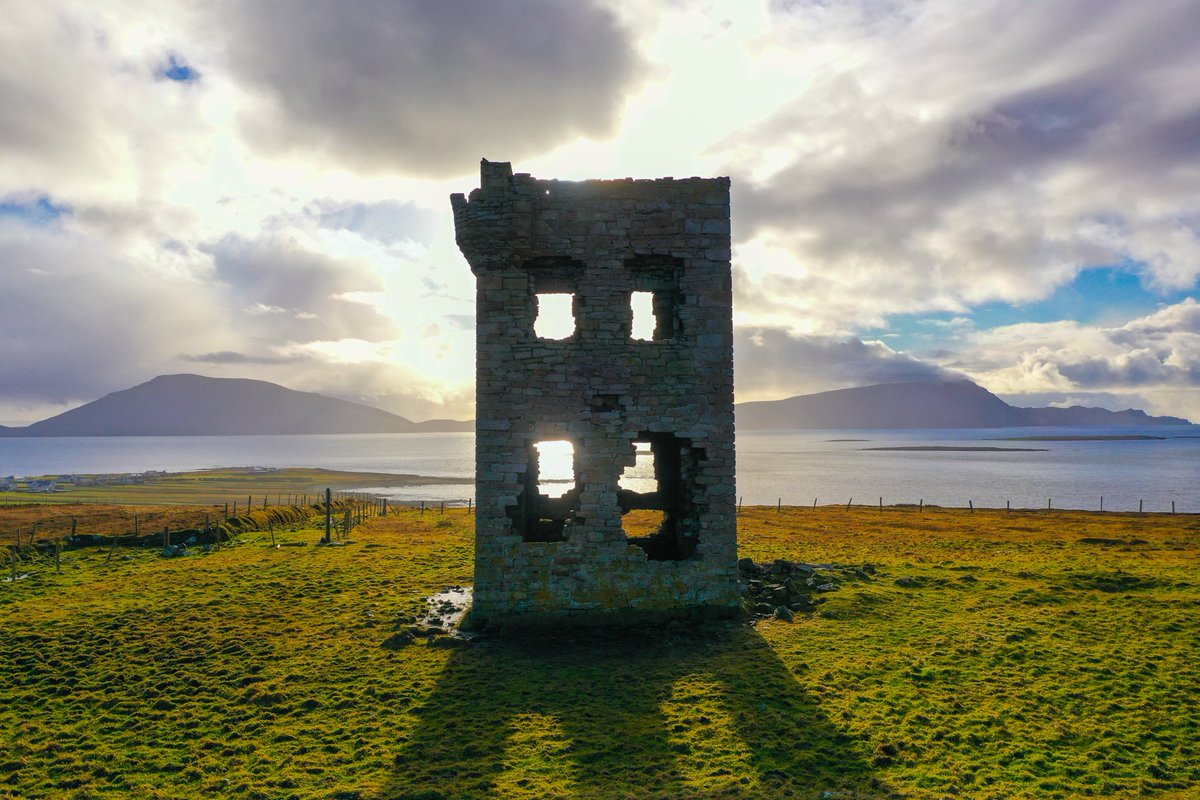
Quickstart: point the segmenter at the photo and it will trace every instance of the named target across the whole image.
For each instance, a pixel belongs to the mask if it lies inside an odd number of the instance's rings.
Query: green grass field
[[[699,628],[677,625],[631,634],[563,634],[551,640],[487,641],[451,647],[444,637],[394,650],[381,645],[423,607],[424,596],[471,579],[472,524],[465,510],[402,513],[362,524],[347,547],[316,547],[313,527],[275,533],[310,546],[271,548],[266,534],[249,534],[219,551],[170,560],[141,551],[70,551],[59,575],[48,562],[21,565],[31,576],[0,587],[0,797],[471,798],[1190,798],[1200,796],[1200,518],[1193,516],[983,511],[750,508],[739,517],[743,556],[876,565],[878,575],[828,594],[814,614],[781,621]],[[0,508],[0,542],[17,510]]]

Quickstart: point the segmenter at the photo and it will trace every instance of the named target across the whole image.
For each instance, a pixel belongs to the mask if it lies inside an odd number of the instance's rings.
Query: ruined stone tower
[[[738,605],[735,504],[729,179],[556,181],[512,174],[511,164],[482,161],[480,189],[451,196],[458,244],[477,278],[476,538],[473,618],[478,622],[508,625],[569,620],[583,623],[734,614]],[[540,487],[539,459],[545,460],[547,442],[570,450],[574,483]],[[635,508],[661,511],[659,529],[646,536],[627,536],[622,515]],[[574,319],[560,339],[542,333],[539,313],[558,301]],[[621,487],[623,471],[641,462],[652,459],[654,477],[633,488]],[[632,305],[639,302],[654,315],[644,338],[634,338]]]

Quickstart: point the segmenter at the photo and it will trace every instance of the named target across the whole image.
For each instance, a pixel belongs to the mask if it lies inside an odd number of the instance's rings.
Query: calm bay
[[[1059,428],[749,431],[737,434],[738,493],[744,504],[841,504],[910,503],[962,507],[971,502],[977,507],[1045,508],[1048,501],[1056,508],[1097,509],[1102,495],[1106,511],[1136,510],[1142,500],[1146,511],[1169,511],[1173,501],[1178,512],[1200,513],[1200,426],[1156,426],[1140,428]],[[463,480],[458,483],[377,490],[392,499],[461,502],[472,496],[473,433],[433,434],[164,437],[86,437],[0,438],[0,475],[24,476],[140,472],[147,470],[182,471],[233,466],[302,467],[411,474]],[[1149,436],[1155,439],[1106,439],[1012,440],[1017,437],[1082,437]],[[648,466],[641,463],[629,476],[639,481],[649,480]],[[890,448],[935,447],[939,450],[880,450]]]

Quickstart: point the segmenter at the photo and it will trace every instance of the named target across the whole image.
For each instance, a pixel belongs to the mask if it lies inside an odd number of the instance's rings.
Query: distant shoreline
[[[20,488],[8,491],[0,490],[0,503],[17,502],[160,504],[216,503],[249,500],[254,503],[297,504],[317,501],[326,489],[336,492],[360,492],[366,488],[393,488],[460,484],[464,479],[407,474],[303,468],[227,467],[176,472],[152,471],[141,473],[52,474],[21,479],[15,482]],[[31,481],[51,483],[48,487],[32,490],[27,486]]]
[[[910,451],[923,452],[927,451],[936,452],[1048,452],[1047,448],[1020,448],[985,446],[888,446],[884,447],[860,448],[865,451]]]
[[[988,440],[993,441],[1034,441],[1057,442],[1088,441],[1162,441],[1174,439],[1198,439],[1200,436],[1190,435],[1168,436],[1140,435],[1047,435],[1043,436],[997,437]]]

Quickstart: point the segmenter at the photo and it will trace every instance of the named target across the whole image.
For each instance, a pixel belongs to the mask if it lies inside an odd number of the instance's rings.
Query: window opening
[[[681,301],[679,285],[679,275],[683,267],[682,259],[665,256],[636,256],[627,262],[632,282],[633,295],[630,300],[634,318],[630,336],[635,339],[660,341],[672,339],[680,333],[681,323],[678,312]],[[648,313],[641,310],[648,302],[649,308]],[[649,295],[649,299],[639,296]]]
[[[666,511],[654,509],[639,509],[626,512],[622,517],[622,527],[630,539],[652,536],[660,531],[666,518]]]
[[[535,333],[539,338],[557,340],[565,339],[575,334],[575,322],[573,309],[574,293],[537,293],[535,297],[537,311],[534,326]]]
[[[627,541],[643,549],[650,560],[684,560],[695,552],[698,532],[694,504],[696,491],[695,478],[704,451],[691,447],[688,440],[673,435],[644,432],[634,443],[635,463],[624,471],[619,479],[617,497]]]
[[[658,488],[658,482],[655,476],[654,467],[654,455],[649,441],[638,441],[634,443],[635,453],[635,461],[634,465],[626,467],[619,479],[618,488],[638,493],[656,492]]]
[[[654,292],[642,291],[634,291],[631,295],[631,307],[632,315],[631,338],[637,340],[652,340],[656,338],[657,319],[654,299]]]
[[[553,498],[560,497],[575,486],[574,455],[572,443],[564,440],[552,440],[534,443],[534,447],[538,455],[538,494]]]
[[[565,540],[578,509],[579,493],[577,487],[574,447],[569,440],[548,440],[529,444],[527,466],[515,506],[508,506],[507,513],[512,522],[514,530],[527,542],[553,542]]]

